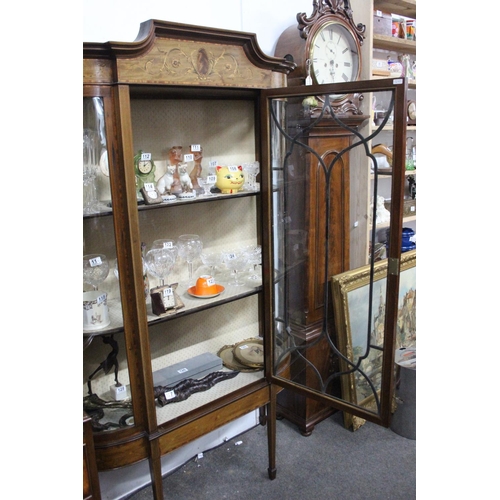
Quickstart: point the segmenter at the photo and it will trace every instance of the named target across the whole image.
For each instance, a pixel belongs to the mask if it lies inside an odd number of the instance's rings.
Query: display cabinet
[[[262,322],[262,268],[257,255],[247,256],[242,268],[238,258],[242,250],[261,248],[264,226],[256,164],[260,159],[259,122],[259,89],[286,84],[286,74],[294,64],[262,54],[253,35],[158,21],[143,22],[137,40],[132,43],[84,43],[84,350],[84,408],[92,419],[97,467],[101,472],[149,459],[155,498],[162,498],[160,456],[270,402],[270,387],[265,375],[262,348],[265,331]],[[227,368],[230,363],[217,354],[226,346],[236,346],[255,355],[259,364],[237,370]],[[161,253],[173,243],[179,255],[170,262],[158,253],[153,262],[147,261],[156,240],[163,240]],[[211,263],[191,243],[181,250],[181,235],[198,235],[204,252],[223,256]],[[195,286],[198,276],[213,276],[216,293],[206,294]],[[214,174],[218,178],[214,187],[204,190],[201,182]]]
[[[300,339],[311,325],[300,321],[309,315],[317,333],[312,348],[323,342],[326,352],[335,341],[331,325],[325,324],[332,302],[327,292],[329,276],[340,268],[349,246],[345,232],[348,170],[360,168],[350,153],[352,142],[340,132],[326,155],[317,141],[325,129],[303,111],[304,89],[286,88],[286,76],[295,63],[263,54],[252,34],[152,20],[142,24],[136,42],[84,43],[83,324],[83,405],[92,425],[97,469],[104,472],[148,459],[155,499],[163,499],[160,457],[257,408],[269,434],[268,473],[275,478],[276,396],[283,388],[388,426],[387,400],[392,388],[393,341],[396,322],[398,266],[401,228],[391,224],[391,272],[388,278],[386,332],[382,384],[376,394],[382,404],[374,411],[344,401],[342,395],[331,391],[331,380],[317,384],[298,367],[305,358],[308,369],[317,363],[304,357]],[[401,120],[404,93],[398,83],[381,81],[311,87],[325,98],[344,91],[392,93],[396,120]],[[392,200],[400,198],[401,137],[396,137]],[[321,239],[309,240],[308,231],[328,234],[339,225],[340,254]],[[338,372],[338,348],[332,349],[332,375]],[[303,139],[293,131],[303,128],[309,145],[295,148]],[[303,287],[310,273],[317,277],[310,291]],[[334,175],[324,172],[325,162],[339,166]],[[396,201],[390,208],[396,219],[402,206]],[[313,303],[321,313],[308,310]],[[290,171],[292,158],[297,170]]]

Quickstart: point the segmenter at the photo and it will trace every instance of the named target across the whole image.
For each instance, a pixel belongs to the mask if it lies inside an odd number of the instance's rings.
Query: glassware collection
[[[167,313],[171,313],[184,306],[183,299],[192,297],[206,299],[218,296],[229,287],[247,287],[254,288],[262,284],[261,245],[234,246],[220,250],[204,249],[200,236],[195,234],[184,234],[175,239],[156,239],[148,250],[144,249],[143,266],[146,302],[151,297],[153,315],[160,316]],[[110,268],[106,254],[88,254],[83,257],[83,282],[92,287],[92,292],[84,290],[84,330],[95,330],[109,326],[107,293],[97,289],[108,277]],[[106,310],[100,316],[105,316],[106,322],[89,316],[89,310],[97,305]],[[116,259],[112,274],[119,280],[118,264]],[[169,279],[174,273],[178,282],[169,284]],[[155,280],[156,286],[149,287],[149,279]],[[162,306],[154,306],[159,302]]]
[[[147,303],[151,302],[153,315],[160,316],[185,306],[180,297],[210,298],[220,295],[227,287],[260,286],[262,282],[260,268],[260,246],[227,248],[223,250],[205,249],[199,234],[182,234],[176,240],[166,239],[155,240],[148,249],[142,243],[142,258],[145,296]],[[134,163],[138,204],[152,204],[191,200],[198,197],[210,199],[222,195],[260,191],[260,183],[256,180],[261,168],[258,161],[243,162],[239,165],[222,165],[216,160],[211,160],[205,169],[202,165],[203,159],[203,148],[198,144],[190,144],[188,154],[183,154],[183,146],[177,145],[167,148],[168,158],[164,160],[155,158],[147,151],[139,150],[134,156]],[[100,122],[83,129],[83,214],[87,216],[109,210],[112,206],[109,200],[103,198],[102,187],[98,177],[104,173],[109,179],[109,169],[103,168],[103,156],[107,157],[105,141],[101,137],[101,130],[104,122],[100,112]],[[107,278],[111,267],[105,254],[90,254],[83,257],[83,280],[88,289],[84,291],[84,330],[95,330],[109,325],[108,308],[110,301],[107,292],[98,292],[98,288]],[[87,312],[97,305],[105,308],[106,321],[100,321]],[[111,263],[112,275],[119,281],[118,259]],[[93,112],[97,104],[90,100],[86,103]],[[200,294],[200,277],[204,285]],[[186,270],[180,262],[187,264],[187,279]],[[196,268],[194,263],[201,263],[201,267]],[[211,293],[206,293],[207,282]],[[170,279],[178,282],[169,284]]]

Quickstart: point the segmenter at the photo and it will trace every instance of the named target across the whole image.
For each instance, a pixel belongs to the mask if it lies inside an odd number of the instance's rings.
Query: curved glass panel
[[[105,98],[101,96],[83,97],[83,253],[82,257],[83,281],[83,407],[92,420],[92,428],[97,432],[112,430],[132,425],[133,419],[124,335],[124,326],[120,295],[110,184],[106,131]]]

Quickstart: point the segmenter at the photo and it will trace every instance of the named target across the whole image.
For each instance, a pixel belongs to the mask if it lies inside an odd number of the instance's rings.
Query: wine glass
[[[151,247],[153,249],[157,248],[170,250],[170,251],[174,257],[174,261],[177,257],[178,253],[178,249],[176,243],[176,241],[172,239],[158,239],[153,241],[153,243]]]
[[[235,286],[241,286],[245,284],[244,282],[239,280],[239,273],[243,271],[247,268],[249,260],[249,255],[243,250],[240,249],[236,250],[232,250],[225,252],[224,257],[224,263],[229,270],[234,274],[234,280],[231,284]]]
[[[104,254],[89,254],[84,256],[83,257],[83,282],[92,286],[94,290],[98,290],[98,285],[104,281],[107,277],[109,272],[109,264],[107,258]]]
[[[151,248],[146,254],[145,261],[148,272],[161,281],[159,286],[163,287],[165,284],[165,280],[171,272],[174,266],[177,255],[177,249],[174,247],[167,247],[159,243]]]
[[[187,261],[188,267],[189,281],[191,284],[193,272],[193,263],[196,258],[200,257],[202,252],[203,246],[202,242],[199,236],[195,234],[185,234],[179,236],[177,244],[179,256]]]

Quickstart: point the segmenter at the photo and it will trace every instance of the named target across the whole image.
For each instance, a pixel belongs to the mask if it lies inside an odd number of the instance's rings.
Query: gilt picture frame
[[[387,266],[387,259],[375,263],[372,299],[372,314],[370,339],[367,343],[368,327],[368,305],[369,299],[370,265],[365,266],[336,275],[331,278],[335,331],[339,351],[346,359],[340,358],[340,370],[347,373],[341,376],[342,398],[348,402],[376,411],[376,400],[374,390],[379,394],[381,382],[382,350],[375,347],[383,347]],[[416,249],[401,254],[400,267],[400,278],[396,340],[396,349],[403,347],[416,347]],[[356,430],[364,424],[365,420],[344,412],[344,426]],[[352,369],[352,364],[356,364],[361,359],[359,365],[360,371]],[[366,380],[370,378],[371,384]]]

